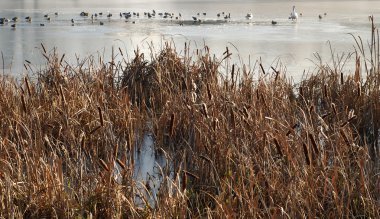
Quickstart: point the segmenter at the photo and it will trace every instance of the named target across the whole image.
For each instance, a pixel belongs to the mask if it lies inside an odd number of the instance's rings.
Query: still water
[[[370,26],[368,15],[374,15],[376,21],[380,14],[380,1],[360,0],[349,1],[341,0],[312,1],[308,0],[289,1],[279,0],[184,0],[109,0],[105,1],[95,0],[0,0],[0,17],[12,18],[17,16],[19,20],[16,24],[16,28],[12,28],[13,21],[0,25],[0,47],[4,60],[0,64],[5,73],[16,75],[25,74],[24,64],[27,59],[38,69],[44,62],[41,52],[41,42],[49,51],[56,47],[60,54],[66,53],[66,61],[74,64],[77,58],[81,59],[90,55],[103,56],[110,60],[112,48],[121,49],[131,56],[136,48],[148,53],[153,46],[155,51],[159,51],[165,41],[174,42],[178,51],[182,52],[186,41],[193,49],[202,48],[206,44],[214,55],[221,57],[227,46],[234,55],[232,61],[238,63],[243,62],[252,66],[256,60],[261,60],[266,70],[279,61],[287,68],[287,74],[296,80],[300,78],[304,72],[312,72],[314,68],[315,54],[319,54],[325,62],[331,62],[330,42],[335,53],[348,53],[354,51],[354,40],[349,33],[360,36],[366,41],[370,39]],[[297,21],[288,20],[293,4],[298,14],[302,14]],[[120,12],[138,12],[140,16],[133,16],[128,19],[119,16]],[[169,12],[174,14],[173,18],[165,18],[157,14],[161,12]],[[144,15],[144,11],[153,13],[154,9],[157,15],[151,19]],[[230,14],[230,19],[218,18],[217,13]],[[89,12],[89,17],[80,17],[82,11]],[[90,15],[96,13],[100,16],[92,20]],[[193,16],[203,21],[193,23]],[[246,19],[247,13],[252,13],[252,19]],[[24,20],[28,16],[33,17],[31,22]],[[113,17],[107,18],[108,13],[112,13]],[[272,20],[277,21],[276,25],[272,25]],[[46,14],[50,17],[50,21],[45,18]],[[70,20],[74,19],[74,26]],[[104,16],[98,14],[102,11]]]

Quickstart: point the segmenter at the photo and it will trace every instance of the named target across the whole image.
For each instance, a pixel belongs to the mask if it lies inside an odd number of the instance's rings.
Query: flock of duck
[[[160,17],[164,19],[178,20],[181,26],[184,24],[181,13],[175,14],[171,12],[157,12],[154,10],[148,12],[144,12],[142,16],[146,18],[151,19],[156,17]],[[92,23],[99,22],[99,25],[104,25],[104,21],[97,18],[104,17],[102,12],[91,14],[83,11],[79,15],[83,18],[91,18]],[[12,28],[16,29],[16,23],[20,20],[17,16],[10,19],[6,18],[0,18],[0,25],[4,25],[10,23]],[[140,12],[120,12],[119,15],[120,19],[125,18],[127,21],[131,18],[140,18]],[[231,13],[220,12],[216,14],[217,20],[223,20],[227,21],[231,19]],[[198,13],[192,17],[192,22],[202,22],[207,14],[206,11],[202,13]],[[289,17],[290,20],[297,20],[303,13],[298,14],[295,9],[294,5]],[[50,22],[51,20],[51,15],[45,13],[44,17],[45,21]],[[245,17],[248,21],[254,18],[252,13],[247,13]],[[25,22],[30,23],[32,22],[32,17],[28,16],[24,18]],[[108,19],[112,19],[113,14],[109,12],[104,14]],[[272,19],[271,24],[275,26],[278,22]],[[74,25],[76,22],[73,17],[71,20],[71,25]],[[53,16],[58,17],[58,12],[55,12]],[[40,26],[45,26],[45,23],[40,23]],[[322,19],[322,15],[318,15],[319,19]],[[135,23],[136,19],[132,19],[132,23]],[[326,13],[323,14],[326,16]]]

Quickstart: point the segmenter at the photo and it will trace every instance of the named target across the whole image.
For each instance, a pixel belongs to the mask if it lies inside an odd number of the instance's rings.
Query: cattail
[[[348,123],[348,121],[345,122],[340,126],[341,128],[347,125]]]
[[[41,43],[42,48],[45,54],[46,54],[46,50],[43,44]]]
[[[206,119],[210,118],[208,116],[208,112],[207,107],[205,103],[202,103],[202,111],[204,115],[206,118]]]
[[[358,83],[360,82],[360,57],[357,57],[356,60],[355,72],[354,77],[354,81]]]
[[[207,92],[209,101],[210,100],[212,100],[213,96],[211,92],[210,86],[208,82],[206,86],[207,86]]]
[[[100,120],[101,126],[104,126],[104,122],[101,108],[98,106],[97,109],[98,107],[98,111]]]
[[[231,86],[232,90],[234,86],[234,81],[235,75],[234,77],[235,71],[235,64],[232,65],[231,78],[232,83]]]
[[[131,139],[129,130],[126,135],[126,141],[127,147],[129,151],[130,153],[132,149]]]
[[[174,132],[175,117],[175,115],[176,114],[172,113],[170,123],[170,129],[169,127],[170,136],[173,136]]]
[[[330,112],[328,113],[327,113],[321,116],[323,117],[321,117],[323,120],[331,114],[331,112]]]
[[[260,100],[260,96],[259,89],[257,89],[256,92],[256,96],[257,100]]]
[[[275,79],[276,82],[278,78],[280,72],[276,70],[272,65],[271,68],[276,74]]]
[[[281,146],[276,138],[274,138],[274,142],[278,153],[282,158],[283,156],[283,152],[282,154]]]
[[[119,148],[118,150],[119,146],[117,143],[116,143],[114,151],[114,159],[117,159],[118,155],[118,152]]]
[[[196,175],[188,171],[184,170],[182,170],[183,173],[194,178],[198,179],[200,178]]]
[[[350,143],[347,136],[343,130],[341,128],[339,131],[345,142],[347,146],[350,146]]]
[[[186,189],[187,185],[187,174],[183,173],[182,175],[181,182],[181,190],[182,192]]]
[[[301,87],[303,86],[299,87],[299,92],[301,97],[302,96],[303,98],[304,94],[303,87]]]
[[[340,81],[342,85],[344,84],[343,71],[340,75]]]
[[[63,54],[60,60],[60,65],[61,65],[65,56],[65,54]]]
[[[110,171],[109,167],[107,167],[109,166],[105,163],[106,162],[101,159],[99,159],[100,163],[100,164],[103,168],[104,169],[107,171]]]
[[[61,96],[61,100],[64,105],[66,105],[66,100],[64,95],[63,92],[62,86],[60,84],[59,89],[59,91]]]
[[[29,97],[31,96],[31,91],[29,83],[27,77],[24,78],[28,93]]]
[[[91,134],[95,133],[96,131],[102,127],[103,126],[97,126],[97,127],[93,129],[90,133]]]
[[[357,96],[360,97],[361,95],[361,87],[360,82],[357,82]]]
[[[235,117],[233,109],[231,109],[230,113],[231,123],[234,128],[235,126]]]
[[[218,126],[218,120],[219,119],[215,118],[213,120],[213,131],[215,132]]]
[[[358,117],[356,115],[352,115],[348,120],[349,124],[350,123],[355,119]]]
[[[324,88],[323,93],[324,91],[324,96],[327,100],[328,99],[328,95],[327,88],[328,90],[327,85],[328,84],[324,84]]]
[[[338,114],[337,111],[336,106],[333,102],[331,105],[333,109],[334,114],[337,115]]]
[[[310,132],[308,135],[311,141],[313,148],[314,151],[317,156],[319,153],[318,145],[317,144],[312,134]]]
[[[266,74],[262,64],[261,62],[259,65],[264,75],[265,74]]]
[[[25,99],[23,93],[21,96],[22,106],[25,113],[27,112],[26,104]]]
[[[83,150],[85,146],[85,135],[82,135],[81,144],[81,149]]]
[[[121,166],[124,171],[126,169],[126,165],[119,159],[116,159],[116,163],[117,162],[119,166]]]
[[[188,87],[186,81],[184,77],[181,77],[182,81],[182,90],[188,90]]]
[[[310,165],[310,160],[309,153],[307,147],[305,143],[303,143],[303,149],[305,158],[307,165]]]

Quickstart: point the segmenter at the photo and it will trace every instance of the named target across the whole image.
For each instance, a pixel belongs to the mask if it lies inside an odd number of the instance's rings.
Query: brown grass
[[[210,55],[207,48],[198,51],[196,56],[180,55],[168,45],[150,61],[137,51],[133,60],[116,63],[113,59],[110,63],[96,62],[90,57],[84,65],[74,66],[64,64],[64,55],[60,59],[57,54],[44,54],[49,64],[34,80],[26,77],[18,82],[8,77],[0,78],[0,218],[23,217],[29,218],[54,217],[138,218],[143,217],[181,218],[186,217],[302,218],[380,217],[380,170],[379,166],[380,82],[378,38],[370,44],[370,59],[361,46],[360,39],[356,38],[358,45],[356,68],[353,75],[342,72],[334,66],[319,66],[319,70],[296,85],[289,82],[280,69],[265,73],[261,64],[257,74],[234,65],[225,75],[220,72],[223,60],[228,60],[230,55],[227,50],[221,62]],[[142,184],[147,194],[152,192],[148,182],[138,182],[133,178],[134,152],[140,147],[139,140],[147,132],[154,135],[157,156],[164,156],[173,166],[160,169],[163,176],[162,185],[153,206],[148,196],[141,195],[144,205],[135,203]],[[116,163],[121,167],[120,180],[115,180],[113,170]],[[363,65],[366,75],[362,75]],[[378,36],[374,28],[373,35]]]

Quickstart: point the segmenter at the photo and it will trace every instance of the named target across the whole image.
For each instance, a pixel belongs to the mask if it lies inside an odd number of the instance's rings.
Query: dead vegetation
[[[280,69],[262,74],[241,66],[230,66],[226,74],[221,74],[220,65],[231,56],[227,50],[221,62],[210,55],[207,47],[192,56],[179,54],[168,45],[150,61],[137,51],[134,58],[123,65],[114,61],[96,63],[92,57],[87,60],[86,65],[72,66],[64,63],[64,57],[44,52],[49,65],[34,80],[27,77],[17,82],[13,78],[2,77],[0,83],[0,217],[9,218],[73,217],[120,218],[160,217],[165,218],[187,217],[298,218],[330,218],[353,217],[380,218],[380,171],[379,160],[380,80],[377,30],[373,28],[373,38],[370,44],[370,58],[357,38],[356,70],[350,75],[333,66],[320,66],[319,70],[296,85],[289,82]],[[154,135],[157,156],[165,156],[173,166],[160,170],[163,177],[161,188],[153,204],[143,194],[144,204],[136,204],[139,183],[133,177],[134,153],[139,147],[138,140],[147,132]],[[120,180],[115,180],[114,166],[121,166]],[[150,187],[147,182],[144,187],[149,195]]]

